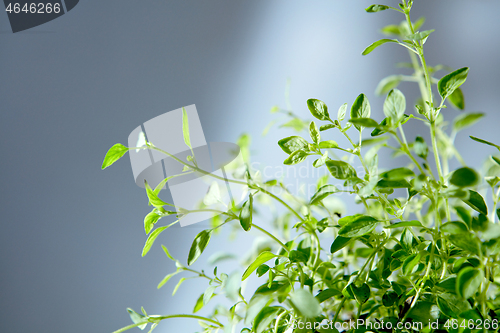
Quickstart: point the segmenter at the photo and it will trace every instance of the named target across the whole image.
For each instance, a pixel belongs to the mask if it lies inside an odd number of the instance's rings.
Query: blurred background
[[[279,167],[286,156],[275,142],[292,132],[276,125],[265,138],[261,134],[266,125],[277,117],[269,112],[273,105],[286,107],[285,90],[288,79],[291,108],[302,117],[309,118],[306,101],[309,97],[326,101],[334,115],[341,104],[351,103],[363,91],[371,101],[373,118],[381,120],[383,97],[375,97],[374,90],[379,80],[393,73],[408,73],[393,67],[394,62],[407,61],[407,51],[395,45],[385,45],[364,58],[360,51],[382,36],[378,31],[384,25],[401,22],[402,16],[390,11],[367,15],[364,10],[372,1],[311,1],[293,0],[253,1],[192,1],[82,0],[70,13],[34,29],[12,34],[5,11],[0,14],[0,96],[1,208],[0,255],[0,332],[110,332],[131,323],[125,307],[139,310],[143,305],[150,314],[190,313],[198,296],[207,285],[198,280],[188,280],[175,296],[171,296],[175,278],[158,291],[155,287],[164,276],[176,269],[163,253],[159,244],[167,244],[173,255],[185,262],[193,238],[200,229],[174,227],[163,233],[149,254],[141,259],[141,252],[145,239],[142,219],[149,211],[144,190],[135,186],[128,157],[102,172],[100,166],[107,149],[117,142],[125,143],[132,129],[153,117],[185,105],[196,104],[207,141],[235,142],[242,132],[252,134],[253,160],[262,166]],[[462,88],[466,99],[466,111],[481,111],[487,114],[486,120],[460,133],[456,141],[469,165],[477,168],[494,149],[469,140],[468,134],[498,143],[500,72],[499,20],[500,2],[483,0],[419,0],[414,4],[413,17],[426,16],[425,29],[436,29],[426,44],[429,65],[444,64],[456,69],[467,66],[471,68],[467,82]],[[230,241],[224,234],[213,238],[206,252],[194,266],[201,270],[210,254],[224,249],[242,256],[249,247],[250,240]],[[175,319],[161,324],[154,332],[193,332],[198,330],[197,322]],[[407,96],[409,107],[416,98],[416,85],[403,84],[399,87]],[[445,119],[452,120],[460,112],[450,109],[444,111]],[[414,127],[408,136],[427,133],[426,128]],[[228,271],[236,269],[235,263],[223,266]],[[398,2],[390,0],[384,3],[396,6]]]

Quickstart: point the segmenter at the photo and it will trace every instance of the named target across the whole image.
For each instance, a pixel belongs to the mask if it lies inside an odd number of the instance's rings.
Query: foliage
[[[368,46],[363,55],[386,43],[398,44],[408,50],[414,74],[410,75],[392,75],[382,80],[375,93],[387,95],[382,107],[385,119],[373,120],[367,95],[360,94],[349,109],[347,104],[340,106],[336,116],[320,99],[308,99],[307,107],[315,120],[308,124],[291,111],[274,107],[271,112],[281,112],[292,118],[285,125],[301,132],[308,128],[310,138],[295,135],[284,138],[277,143],[286,155],[283,164],[312,163],[315,168],[327,168],[331,177],[318,179],[317,192],[310,197],[291,196],[281,179],[261,180],[258,170],[251,169],[248,157],[249,136],[243,136],[239,143],[246,158],[239,180],[229,180],[248,187],[249,199],[239,206],[230,201],[222,219],[214,219],[213,228],[200,232],[195,238],[185,265],[172,257],[164,245],[165,254],[176,263],[177,271],[166,276],[157,287],[162,286],[175,275],[184,273],[207,280],[207,288],[194,303],[194,314],[215,297],[224,295],[233,303],[230,307],[216,306],[208,317],[191,314],[160,316],[128,310],[133,324],[115,332],[121,332],[134,327],[145,328],[149,323],[152,331],[163,319],[181,317],[198,319],[203,332],[233,332],[235,327],[242,332],[416,332],[452,332],[497,331],[500,312],[498,257],[500,253],[500,207],[500,158],[492,155],[485,163],[485,170],[475,170],[466,164],[454,144],[457,133],[479,121],[483,113],[463,113],[456,117],[449,133],[442,115],[448,104],[460,110],[465,109],[464,96],[460,88],[466,80],[469,68],[460,68],[438,79],[433,76],[445,66],[428,66],[424,54],[424,44],[434,30],[419,31],[425,20],[410,21],[410,10],[414,1],[405,0],[396,8],[383,5],[371,5],[366,12],[394,10],[403,14],[406,19],[398,25],[389,25],[381,30],[393,39],[382,39]],[[234,278],[215,269],[212,275],[189,268],[204,253],[216,228],[234,222],[245,231],[256,230],[273,242],[273,247],[255,251],[241,276]],[[162,201],[159,196],[162,185],[153,190],[146,184],[147,196],[154,209],[144,219],[145,231],[149,235],[142,255],[146,255],[156,238],[170,225],[154,228],[162,217],[175,213],[179,220],[191,212]],[[350,193],[362,207],[360,213],[341,217],[327,202],[338,193]],[[259,216],[257,206],[267,202],[266,197],[282,207],[272,218],[274,230],[269,232],[255,223],[270,216]],[[402,81],[417,82],[421,97],[412,113],[403,94],[397,87]],[[386,170],[379,170],[379,149],[390,149],[395,156],[405,156],[406,164]],[[148,143],[140,148],[127,148],[118,144],[112,147],[104,160],[103,169],[115,162],[129,149],[162,150]],[[409,141],[404,132],[404,124],[422,122],[431,130],[427,142],[421,135]],[[243,296],[241,282],[255,275],[262,283],[253,293]],[[186,144],[191,150],[187,114],[183,112],[183,130]],[[186,172],[200,171],[193,156],[184,163]],[[351,145],[346,148],[325,137],[344,136]],[[500,145],[471,136],[475,141],[500,150]],[[462,165],[455,170],[450,170],[451,159],[455,159]],[[281,197],[272,193],[276,187],[285,191]],[[353,159],[357,159],[362,167],[357,169]],[[207,197],[219,192],[210,190]],[[346,325],[355,321],[357,326]],[[184,276],[174,290],[184,281]]]

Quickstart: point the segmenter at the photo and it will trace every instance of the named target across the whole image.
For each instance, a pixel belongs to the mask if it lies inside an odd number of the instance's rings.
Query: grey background
[[[162,253],[159,243],[166,244],[174,255],[185,260],[192,239],[199,230],[195,228],[173,228],[163,234],[149,255],[142,259],[140,255],[145,238],[142,219],[149,210],[144,191],[135,185],[127,158],[103,172],[100,168],[105,151],[116,142],[125,143],[129,132],[140,124],[158,115],[185,105],[196,104],[207,140],[235,142],[238,135],[245,131],[254,135],[255,159],[263,165],[279,165],[285,157],[274,142],[290,133],[282,130],[263,139],[259,133],[273,117],[268,111],[274,104],[285,105],[283,92],[287,78],[291,78],[291,104],[297,112],[307,118],[306,100],[311,97],[322,99],[335,111],[343,102],[351,103],[361,91],[370,98],[375,119],[381,119],[383,98],[374,97],[373,90],[380,79],[396,71],[391,65],[396,61],[407,61],[406,52],[394,45],[386,45],[364,58],[359,53],[369,44],[379,38],[378,27],[402,20],[394,13],[365,14],[363,9],[370,1],[176,1],[88,0],[81,2],[69,13],[56,20],[22,33],[11,34],[5,11],[0,14],[0,150],[1,154],[0,321],[0,332],[110,332],[130,323],[125,308],[130,306],[137,310],[143,305],[151,313],[165,314],[189,312],[205,286],[193,280],[174,297],[170,296],[175,281],[157,292],[156,285],[163,276],[175,269]],[[454,68],[470,66],[471,70],[464,90],[468,111],[485,111],[489,118],[459,135],[457,142],[471,166],[479,166],[490,149],[470,142],[469,133],[498,143],[499,40],[498,1],[434,1],[416,1],[414,16],[427,15],[425,28],[437,30],[428,41],[427,53],[430,64],[444,63]],[[196,322],[173,320],[158,327],[157,332],[196,331]],[[221,236],[211,242],[209,253],[225,247],[242,254],[245,249]],[[414,86],[406,84],[401,86],[411,103]],[[446,116],[449,120],[459,112],[447,109]]]

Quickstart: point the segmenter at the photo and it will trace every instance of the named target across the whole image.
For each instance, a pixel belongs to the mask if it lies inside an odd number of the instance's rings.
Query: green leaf
[[[458,132],[459,131],[465,128],[473,125],[479,121],[483,116],[484,118],[484,113],[465,113],[458,116],[454,119],[453,126],[453,130]]]
[[[313,162],[313,166],[316,168],[317,168],[325,164],[325,163],[328,158],[328,153],[326,150],[323,155],[318,159]]]
[[[307,150],[308,144],[308,142],[301,137],[297,136],[292,136],[285,138],[278,141],[278,145],[281,147],[284,152],[288,154],[292,154],[294,152],[302,149],[303,150]]]
[[[394,125],[398,123],[403,119],[406,108],[406,101],[405,97],[401,91],[397,89],[392,89],[389,93],[384,103],[383,107],[383,111],[386,117],[392,121],[390,122]]]
[[[307,127],[307,123],[306,123],[302,120],[298,118],[294,118],[289,121],[279,127],[281,128],[285,127],[286,128],[293,128],[296,132],[300,132]]]
[[[321,138],[320,133],[314,121],[311,121],[311,122],[309,126],[309,130],[310,136],[313,142],[317,144],[321,141]]]
[[[379,46],[389,42],[398,43],[398,40],[396,39],[382,39],[373,43],[366,48],[362,53],[362,55],[367,55],[370,53]]]
[[[212,232],[212,230],[204,230],[198,234],[195,238],[190,249],[188,257],[188,265],[192,265],[199,257],[203,252],[208,244],[210,240]]]
[[[325,185],[318,189],[318,191],[311,197],[310,201],[310,205],[312,205],[316,204],[331,194],[338,192],[338,189],[333,185]]]
[[[470,266],[468,266],[462,269],[461,269],[457,276],[456,285],[456,291],[459,296],[463,298],[467,299],[475,295],[479,288],[484,278],[482,270],[477,269]]]
[[[424,159],[426,159],[428,155],[428,151],[429,151],[428,147],[423,138],[419,136],[417,136],[414,145],[413,143],[413,148],[415,152],[417,155],[418,156]]]
[[[140,314],[136,312],[132,309],[131,308],[127,308],[127,312],[128,312],[131,319],[134,324],[145,323],[138,326],[141,330],[144,330],[149,322],[145,316]]]
[[[275,318],[278,313],[282,308],[280,307],[272,307],[266,306],[258,313],[254,320],[253,328],[253,332],[260,333],[264,332]]]
[[[406,38],[410,40],[419,41],[427,38],[431,33],[435,31],[433,28],[432,30],[428,30],[408,35]]]
[[[317,299],[309,292],[303,289],[295,289],[290,295],[290,301],[294,307],[302,317],[307,318],[314,318],[318,316],[321,312],[321,307]]]
[[[181,272],[182,271],[177,271],[172,273],[171,273],[165,276],[162,280],[157,286],[157,289],[159,289],[171,279],[172,277]]]
[[[500,165],[500,158],[499,158],[495,156],[491,156],[491,158],[496,164]]]
[[[500,221],[500,208],[499,208],[496,210],[497,216],[499,219]]]
[[[350,122],[357,127],[379,127],[379,124],[374,120],[370,118],[356,118],[354,119],[350,119],[349,122]]]
[[[179,279],[178,283],[176,285],[173,290],[172,295],[173,296],[175,295],[179,288],[185,280],[188,280],[186,279],[188,278],[184,277],[180,279]]]
[[[382,188],[410,188],[411,186],[407,181],[403,179],[399,180],[388,180],[382,179],[377,183],[377,187]]]
[[[203,303],[204,305],[208,304],[208,303],[214,294],[216,286],[209,286],[205,291],[203,297]]]
[[[337,143],[338,142],[336,142],[332,140],[328,140],[324,141],[321,141],[319,144],[319,148],[324,149],[334,148],[338,148],[339,147]]]
[[[129,148],[124,146],[124,145],[117,143],[110,148],[106,154],[101,167],[103,169],[107,168],[121,158],[129,149]]]
[[[344,120],[347,110],[348,105],[347,103],[343,103],[345,104],[341,105],[338,111],[337,116],[338,121],[341,122],[343,120]]]
[[[199,310],[203,308],[204,304],[203,303],[203,298],[204,294],[201,294],[197,300],[193,309],[193,313],[195,313],[199,311]]]
[[[328,111],[328,109],[325,103],[320,100],[316,99],[310,99],[308,100],[307,101],[307,105],[312,115],[316,118],[320,120],[328,120],[330,119]]]
[[[410,275],[412,272],[415,266],[419,263],[420,259],[420,255],[418,252],[417,254],[413,254],[409,256],[403,261],[402,270],[404,275]]]
[[[451,242],[454,245],[458,247],[475,255],[479,255],[480,250],[479,247],[480,246],[479,241],[477,238],[468,233],[465,233],[461,234],[453,234],[448,237]]]
[[[355,283],[351,283],[351,288],[355,298],[360,304],[364,304],[369,298],[371,293],[370,288],[365,282],[361,287],[356,287]]]
[[[404,179],[407,177],[411,177],[415,175],[414,172],[409,169],[405,167],[401,167],[399,168],[393,169],[383,173],[380,176],[385,179],[390,180],[399,180]]]
[[[352,239],[350,238],[339,236],[335,238],[335,239],[331,246],[331,248],[330,250],[332,254],[340,250],[350,243],[350,242]]]
[[[470,305],[467,301],[462,299],[456,295],[451,293],[443,293],[437,297],[437,304],[439,308],[445,315],[453,318],[457,318],[460,314],[466,311],[471,309]],[[455,286],[454,287],[455,290]]]
[[[327,124],[325,125],[320,126],[320,131],[324,131],[329,129],[337,127],[333,124]]]
[[[479,181],[479,176],[476,172],[476,171],[470,168],[466,167],[462,167],[454,171],[450,179],[450,183],[459,187],[468,187],[476,185]]]
[[[371,110],[370,105],[368,99],[365,94],[360,94],[356,99],[353,104],[351,108],[350,114],[351,120],[357,118],[369,118],[371,113]],[[353,125],[359,130],[360,130],[360,126],[355,124]]]
[[[156,193],[155,193],[147,182],[148,181],[144,180],[145,184],[146,191],[149,201],[154,207],[159,208],[163,207],[165,205],[170,205],[171,207],[171,204],[169,204],[160,199]]]
[[[360,215],[350,222],[341,227],[338,232],[339,236],[350,238],[363,236],[363,235],[368,233],[372,231],[376,226],[379,222],[378,220],[370,216]]]
[[[449,102],[456,108],[460,110],[464,110],[465,109],[465,105],[464,96],[462,90],[459,88],[457,88],[448,98]]]
[[[395,223],[388,226],[384,226],[384,228],[390,229],[404,227],[423,227],[423,226],[420,221],[415,220],[411,220],[413,221],[404,221]]]
[[[466,81],[469,69],[470,68],[464,67],[453,72],[445,76],[439,80],[438,85],[438,89],[439,93],[443,99],[447,98],[449,96],[459,87]]]
[[[244,203],[239,216],[240,223],[242,227],[245,231],[249,231],[252,225],[253,204],[253,196],[251,193],[249,196],[249,200]]]
[[[326,289],[321,291],[314,297],[319,301],[317,302],[321,303],[334,296],[337,296],[342,294],[337,290],[335,289]]]
[[[399,296],[398,295],[396,292],[392,291],[388,291],[383,295],[382,300],[382,302],[385,307],[390,307],[397,301]]]
[[[452,234],[456,234],[467,233],[469,230],[466,224],[462,222],[458,221],[453,221],[445,223],[444,223],[441,228],[442,231],[446,233]]]
[[[258,257],[248,266],[244,273],[242,277],[242,281],[243,281],[249,277],[258,267],[271,259],[277,257],[277,255],[273,254],[274,253],[267,251],[263,251],[265,252],[260,253]]]
[[[297,164],[303,161],[307,158],[308,154],[303,150],[296,150],[298,151],[294,151],[287,159],[285,159],[283,163],[286,165],[292,165]]]
[[[379,96],[383,95],[387,93],[398,86],[402,79],[402,75],[391,75],[381,80],[377,86],[375,92],[375,94]]]
[[[157,237],[160,236],[158,235],[170,226],[164,226],[156,229],[149,235],[143,248],[142,255],[143,257],[148,253]]]
[[[469,137],[475,141],[488,145],[495,147],[500,151],[500,146],[485,140],[472,136]]]
[[[154,226],[161,217],[158,213],[157,215],[157,210],[155,207],[155,209],[146,215],[144,219],[144,223],[145,233],[148,234],[150,233]]]
[[[469,190],[469,198],[468,200],[464,200],[465,203],[475,210],[485,215],[488,215],[488,212],[486,204],[482,196],[478,193],[472,190]]]
[[[349,164],[345,162],[338,160],[330,160],[325,163],[331,175],[336,178],[339,179],[343,180],[357,176],[355,169]]]
[[[400,27],[397,25],[392,24],[386,26],[381,29],[381,32],[386,35],[394,35],[398,36],[401,34]],[[409,64],[410,66],[411,68],[411,64]],[[390,90],[389,88],[388,92]]]
[[[182,126],[184,141],[187,146],[191,149],[192,148],[190,140],[189,127],[189,125],[187,113],[185,108],[183,106],[182,111]]]
[[[264,264],[263,264],[259,266],[256,271],[257,276],[260,277],[269,271],[270,267],[268,265]]]
[[[381,5],[373,4],[375,5],[371,5],[365,9],[366,12],[373,13],[386,10],[390,8],[390,7],[385,5]]]

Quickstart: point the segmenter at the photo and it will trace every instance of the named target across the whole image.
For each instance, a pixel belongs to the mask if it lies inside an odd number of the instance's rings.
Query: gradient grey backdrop
[[[190,311],[204,285],[188,281],[175,298],[170,296],[176,279],[157,292],[156,285],[164,275],[175,269],[162,253],[158,243],[144,259],[140,255],[145,238],[142,217],[149,211],[144,191],[135,185],[127,158],[103,172],[100,168],[105,151],[116,142],[125,142],[130,130],[161,113],[195,103],[208,141],[234,141],[244,130],[254,135],[255,159],[264,165],[279,165],[285,157],[274,142],[289,133],[283,130],[264,139],[259,136],[263,128],[274,117],[267,112],[273,104],[285,105],[283,92],[287,78],[292,78],[291,103],[297,112],[307,118],[305,101],[309,98],[321,98],[334,110],[344,102],[351,103],[359,93],[365,92],[371,100],[374,118],[381,119],[382,99],[373,95],[378,80],[394,72],[391,63],[406,60],[406,51],[389,44],[365,58],[359,54],[370,43],[381,37],[376,31],[381,25],[402,20],[394,13],[365,14],[363,9],[372,1],[195,1],[83,0],[69,14],[26,32],[11,34],[5,12],[0,13],[0,170],[1,174],[0,291],[0,332],[110,332],[130,323],[125,307],[140,309],[141,304],[151,313],[166,314]],[[498,142],[499,73],[500,47],[498,38],[500,2],[469,0],[417,1],[413,16],[425,15],[429,19],[424,27],[437,29],[428,43],[427,53],[430,65],[441,61],[454,68],[471,66],[469,78],[463,88],[468,111],[485,111],[489,118],[458,136],[457,143],[472,166],[479,166],[490,149],[471,142],[466,135],[472,134]],[[180,258],[184,259],[197,228],[172,228],[158,239]],[[199,327],[195,322],[172,320],[159,326],[156,332],[193,332]],[[241,254],[245,249],[222,236],[212,240],[208,253],[227,247]],[[415,95],[410,91],[415,86],[404,84],[402,88],[411,103]],[[445,110],[448,119],[457,114],[456,110]]]

